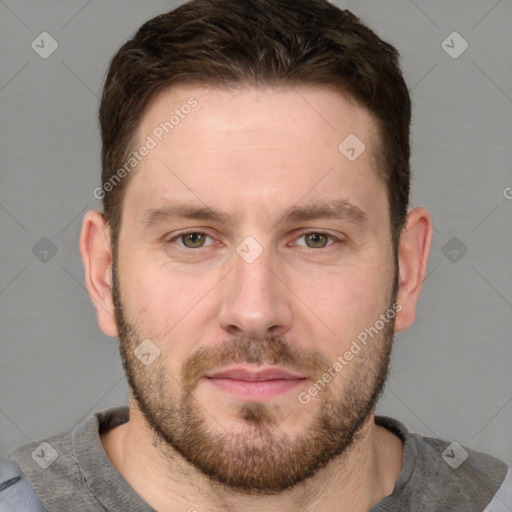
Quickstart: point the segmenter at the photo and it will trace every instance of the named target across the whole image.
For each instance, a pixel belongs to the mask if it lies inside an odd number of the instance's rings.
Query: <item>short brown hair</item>
[[[122,46],[113,58],[105,81],[99,114],[102,140],[102,183],[107,183],[125,162],[133,148],[135,132],[151,99],[163,88],[180,83],[203,83],[216,86],[320,85],[330,87],[349,97],[373,114],[379,129],[379,173],[387,184],[392,236],[395,248],[406,219],[410,189],[409,142],[411,107],[409,93],[398,64],[399,54],[395,48],[381,39],[348,10],[341,10],[326,0],[190,0],[169,13],[157,16],[144,24],[131,39]],[[112,242],[115,248],[121,226],[123,197],[129,180],[129,175],[103,195],[104,217],[112,230]]]

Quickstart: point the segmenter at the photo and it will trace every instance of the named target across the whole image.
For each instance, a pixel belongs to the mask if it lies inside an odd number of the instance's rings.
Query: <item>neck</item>
[[[231,489],[212,481],[189,464],[183,457],[166,445],[162,446],[147,426],[139,410],[132,402],[130,409],[130,421],[103,434],[101,439],[106,452],[114,467],[142,499],[159,512],[191,511],[213,512],[242,510],[246,511],[287,512],[297,511],[297,504],[312,512],[335,510],[357,512],[366,511],[383,498],[391,493],[402,467],[403,448],[401,440],[389,431],[375,424],[373,415],[369,416],[356,439],[345,453],[333,460],[312,477],[291,489],[276,495],[250,495]]]

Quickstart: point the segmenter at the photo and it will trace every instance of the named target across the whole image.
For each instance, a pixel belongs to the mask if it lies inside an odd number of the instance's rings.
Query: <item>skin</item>
[[[332,91],[319,87],[224,90],[183,84],[164,91],[154,98],[142,119],[137,135],[140,143],[192,95],[199,104],[137,165],[125,194],[116,274],[121,290],[123,313],[141,339],[148,338],[159,348],[162,356],[139,372],[164,370],[169,377],[164,384],[169,397],[177,395],[184,362],[200,348],[212,350],[237,337],[260,341],[271,335],[287,341],[300,354],[317,354],[329,365],[350,348],[351,342],[389,308],[395,274],[386,187],[376,171],[378,152],[375,120],[365,110]],[[154,435],[132,395],[130,402],[130,421],[102,435],[103,446],[116,469],[148,504],[160,512],[186,510],[193,506],[202,511],[240,510],[295,511],[298,503],[311,512],[330,510],[365,511],[391,492],[402,467],[402,442],[394,434],[376,425],[370,413],[350,447],[296,487],[271,495],[244,493],[214,482]],[[385,345],[381,335],[373,348],[356,357],[306,406],[297,401],[298,390],[266,401],[276,426],[273,435],[285,436],[291,443],[303,437],[328,400],[345,396],[360,376],[369,375],[370,362]],[[98,211],[89,211],[84,218],[80,242],[87,287],[97,311],[100,328],[109,336],[118,337],[112,292],[112,254],[109,229]],[[397,301],[401,307],[395,318],[395,331],[404,331],[414,322],[416,305],[426,270],[432,232],[430,216],[422,207],[411,210],[400,241]],[[245,424],[239,413],[243,404],[201,380],[191,393],[203,412],[203,419],[209,431],[236,433],[239,439],[252,439],[259,426]],[[363,211],[367,221],[325,218],[283,222],[283,212],[292,207],[343,199]],[[227,221],[172,218],[145,229],[142,220],[147,209],[179,203],[225,212]],[[337,150],[341,141],[353,132],[367,148],[353,163]],[[187,228],[210,235],[203,248],[183,248],[183,239],[169,240]],[[250,235],[264,251],[250,264],[240,257],[235,248]],[[308,248],[303,231],[329,234],[335,237],[324,247]],[[301,390],[308,390],[316,375],[312,371]]]

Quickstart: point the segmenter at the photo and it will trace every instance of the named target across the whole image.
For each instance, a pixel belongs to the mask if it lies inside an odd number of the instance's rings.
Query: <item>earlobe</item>
[[[85,282],[92,301],[97,311],[98,323],[103,332],[108,336],[117,337],[118,333],[114,313],[114,307],[112,297],[112,258],[109,229],[100,211],[88,211],[84,217],[79,243],[81,255],[85,270]]]
[[[426,273],[433,229],[430,216],[424,208],[415,208],[409,212],[406,225],[401,236],[399,246],[399,284],[397,300],[403,307],[396,317],[395,330],[399,332],[404,330],[411,326],[415,318],[416,306]]]

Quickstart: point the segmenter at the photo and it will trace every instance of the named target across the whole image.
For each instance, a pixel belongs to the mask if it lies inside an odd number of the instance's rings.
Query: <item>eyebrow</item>
[[[319,201],[306,205],[294,205],[284,212],[277,223],[292,223],[324,219],[334,219],[357,224],[367,224],[368,216],[361,208],[344,199],[326,201]],[[227,225],[234,220],[235,216],[205,206],[201,207],[177,203],[159,208],[150,209],[143,213],[141,220],[141,224],[145,229],[149,229],[159,224],[178,219],[187,219],[207,221],[217,221]]]
[[[219,221],[222,223],[226,223],[228,216],[220,212],[216,212],[207,207],[195,207],[190,205],[180,204],[175,204],[164,207],[146,210],[141,219],[141,223],[144,228],[148,229],[156,225],[175,219],[188,219],[210,221]]]

